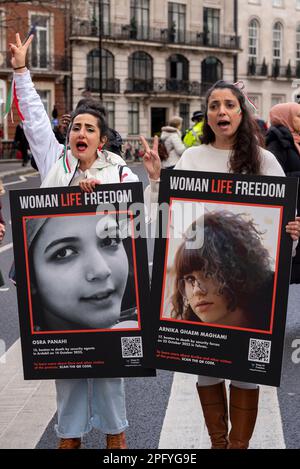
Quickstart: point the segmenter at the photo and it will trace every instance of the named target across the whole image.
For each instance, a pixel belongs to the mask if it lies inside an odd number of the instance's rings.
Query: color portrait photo
[[[280,207],[250,204],[171,199],[168,236],[167,242],[160,319],[171,321],[198,324],[202,327],[207,325],[235,329],[272,332],[279,251],[282,212]]]

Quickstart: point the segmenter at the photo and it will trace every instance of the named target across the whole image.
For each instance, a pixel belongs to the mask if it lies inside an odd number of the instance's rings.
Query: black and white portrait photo
[[[139,327],[136,305],[136,292],[134,281],[135,260],[133,256],[131,237],[123,238],[118,222],[117,212],[109,214],[39,217],[28,217],[26,221],[26,233],[29,277],[31,300],[32,325],[34,331],[60,331],[93,330],[126,328],[134,329]]]

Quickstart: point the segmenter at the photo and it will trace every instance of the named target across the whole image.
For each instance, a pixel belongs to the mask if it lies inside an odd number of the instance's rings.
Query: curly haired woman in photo
[[[174,293],[171,300],[173,306],[172,315],[173,319],[218,324],[247,328],[266,330],[270,328],[270,319],[271,311],[274,273],[271,268],[269,253],[262,243],[260,237],[260,233],[252,219],[246,220],[241,213],[237,215],[229,211],[207,212],[192,224],[185,234],[184,239],[175,256],[175,278]],[[193,248],[193,244],[202,233],[203,243],[201,247]]]

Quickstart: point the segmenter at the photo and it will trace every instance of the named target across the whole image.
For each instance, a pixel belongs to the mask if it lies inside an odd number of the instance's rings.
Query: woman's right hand
[[[9,46],[10,51],[12,56],[11,59],[11,64],[14,69],[19,68],[21,73],[23,67],[24,69],[26,65],[26,57],[28,48],[30,45],[33,39],[34,35],[32,34],[30,35],[24,44],[22,44],[19,33],[16,33],[16,44],[10,43]]]
[[[158,150],[158,138],[156,135],[154,138],[152,150],[149,146],[148,143],[144,137],[140,135],[140,139],[145,152],[143,158],[144,166],[148,174],[149,178],[153,180],[157,180],[160,178],[161,166],[161,161],[159,157]]]

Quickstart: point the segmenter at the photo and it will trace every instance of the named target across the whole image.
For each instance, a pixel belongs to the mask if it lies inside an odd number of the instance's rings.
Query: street
[[[6,283],[0,290],[0,448],[56,448],[57,439],[53,429],[55,421],[55,396],[54,383],[49,381],[24,382],[22,378],[22,368],[20,350],[18,313],[15,287],[8,279],[8,273],[13,260],[13,250],[10,226],[9,190],[33,188],[39,186],[39,176],[32,170],[32,174],[6,177],[4,181],[6,193],[2,198],[3,214],[7,224],[7,232],[3,243],[0,247],[0,265]],[[209,441],[195,387],[196,378],[192,375],[158,370],[156,378],[135,378],[126,379],[126,390],[129,427],[126,433],[127,441],[129,449],[194,449],[209,448]],[[300,332],[300,285],[292,285],[290,288],[281,387],[278,389],[262,385],[258,420],[250,448],[300,448],[300,362]],[[83,439],[85,448],[105,448],[104,436],[94,430]],[[138,174],[145,184],[147,179],[141,163],[131,163],[131,169]],[[154,244],[149,242],[149,266],[151,266]]]

